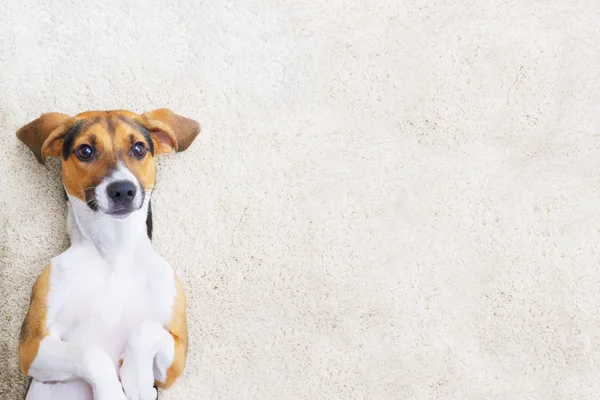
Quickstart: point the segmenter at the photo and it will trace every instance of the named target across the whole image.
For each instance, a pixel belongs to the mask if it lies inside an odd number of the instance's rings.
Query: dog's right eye
[[[83,161],[87,161],[91,159],[93,157],[94,153],[94,152],[91,146],[87,145],[82,145],[77,148],[76,154],[79,159]]]

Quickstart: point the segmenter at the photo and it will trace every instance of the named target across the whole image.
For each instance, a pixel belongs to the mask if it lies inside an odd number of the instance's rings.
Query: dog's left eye
[[[77,149],[76,154],[79,159],[83,161],[88,161],[93,157],[94,153],[94,152],[91,146],[85,144],[80,146]]]
[[[146,149],[143,143],[139,142],[138,142],[132,146],[131,152],[134,157],[138,159],[140,159],[144,157],[146,153]]]

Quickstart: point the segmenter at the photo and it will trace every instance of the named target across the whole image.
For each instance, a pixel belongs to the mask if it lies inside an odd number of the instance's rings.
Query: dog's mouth
[[[145,193],[142,192],[141,197],[138,201],[125,204],[113,205],[106,209],[100,207],[98,211],[103,212],[103,213],[116,219],[123,219],[127,217],[132,213],[141,209],[144,203]]]
[[[123,219],[127,217],[133,212],[138,210],[139,208],[135,209],[128,207],[126,208],[121,208],[107,211],[105,214],[117,219]]]
[[[139,205],[131,203],[127,204],[119,205],[112,205],[106,208],[101,205],[96,199],[95,196],[91,196],[86,199],[86,203],[88,207],[94,211],[99,212],[112,217],[116,219],[123,219],[127,217],[132,213],[142,208],[144,201],[144,197],[142,194],[142,198],[139,202]]]

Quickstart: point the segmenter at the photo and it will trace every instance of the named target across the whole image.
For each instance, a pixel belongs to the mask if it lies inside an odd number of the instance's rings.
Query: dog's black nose
[[[130,181],[124,180],[122,181],[117,181],[110,184],[107,188],[108,195],[114,203],[121,204],[126,204],[131,202],[134,198],[137,190],[135,184]]]

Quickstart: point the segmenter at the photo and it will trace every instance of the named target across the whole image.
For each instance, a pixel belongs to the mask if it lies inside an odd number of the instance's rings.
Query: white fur
[[[123,219],[116,219],[101,212],[91,210],[84,202],[69,195],[68,229],[72,244],[68,250],[52,260],[47,314],[50,336],[43,340],[28,373],[34,378],[27,399],[32,400],[72,400],[91,399],[112,400],[125,399],[117,374],[119,360],[124,359],[120,374],[127,399],[144,400],[157,398],[153,385],[154,379],[163,380],[174,356],[174,342],[171,336],[163,327],[170,321],[176,292],[174,271],[153,249],[146,233],[146,220],[149,198],[148,192],[140,208]],[[132,179],[132,174],[121,166],[118,172],[105,179],[96,189],[97,198],[111,181],[122,179]],[[53,380],[57,383],[42,383]]]

